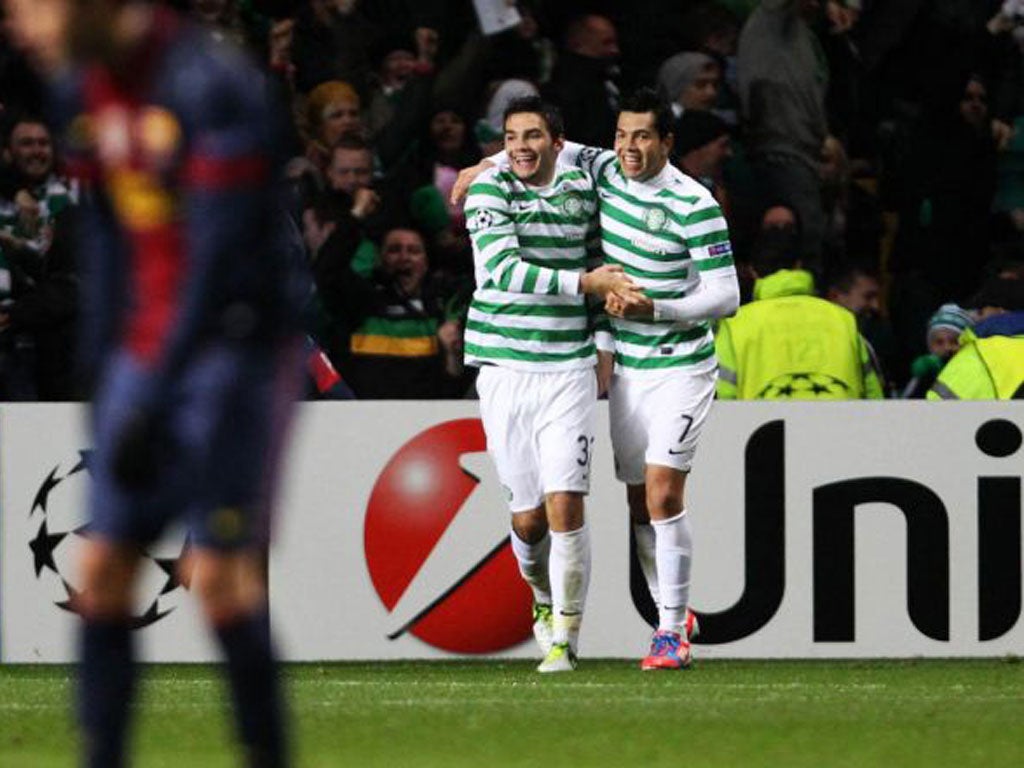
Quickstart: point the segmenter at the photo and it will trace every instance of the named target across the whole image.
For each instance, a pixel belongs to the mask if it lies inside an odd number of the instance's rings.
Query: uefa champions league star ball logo
[[[778,376],[768,383],[756,397],[758,399],[833,399],[849,397],[849,386],[839,379],[828,374],[816,373],[791,373]]]
[[[391,457],[376,481],[367,505],[364,534],[365,555],[372,583],[389,614],[388,638],[397,639],[407,633],[434,647],[455,653],[493,653],[516,645],[532,637],[531,592],[520,576],[509,541],[508,509],[503,502],[503,493],[486,450],[486,441],[480,419],[459,419],[431,426],[408,441]]]
[[[66,464],[70,469],[63,471],[61,465],[54,467],[42,481],[35,495],[28,515],[31,521],[38,521],[34,537],[27,543],[31,551],[36,579],[46,583],[54,605],[68,612],[76,613],[76,601],[79,591],[73,580],[83,541],[91,535],[84,511],[89,482],[89,464],[91,452],[83,450],[76,461]],[[189,546],[187,538],[183,535],[168,537],[144,552],[140,566],[140,601],[132,620],[133,629],[140,629],[155,623],[174,611],[178,597],[185,588],[177,578],[178,560],[186,554]]]
[[[586,168],[590,167],[597,159],[600,155],[602,151],[600,148],[592,147],[586,147],[581,150],[578,157],[580,166]]]
[[[490,210],[482,208],[477,211],[473,218],[473,222],[475,230],[485,230],[491,227],[494,223],[494,214]]]
[[[648,230],[654,232],[659,231],[664,228],[667,222],[667,215],[664,209],[660,207],[652,207],[645,212],[644,217],[645,224]]]

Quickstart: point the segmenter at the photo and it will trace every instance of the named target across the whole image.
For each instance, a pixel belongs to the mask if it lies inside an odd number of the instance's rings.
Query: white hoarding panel
[[[69,601],[79,585],[77,556],[86,530],[86,499],[89,488],[89,446],[86,427],[86,410],[79,405],[4,405],[0,411],[0,655],[3,662],[66,662],[74,658],[77,618],[69,609]],[[185,540],[183,530],[171,531],[147,553],[141,565],[142,576],[135,609],[140,658],[156,661],[199,661],[215,659],[213,648],[204,632],[194,604],[177,583],[173,566]]]
[[[535,656],[529,620],[530,594],[522,583],[508,547],[509,516],[500,484],[488,458],[475,403],[391,404],[320,404],[306,410],[284,490],[271,569],[272,605],[285,653],[297,659],[337,658],[340,647],[345,658],[441,657],[452,652]],[[636,650],[647,633],[629,598],[628,528],[623,493],[613,479],[612,459],[605,440],[593,457],[594,492],[587,507],[594,559],[590,603],[586,613],[582,652],[609,655],[616,649]],[[602,412],[601,430],[608,428]]]
[[[1023,631],[1020,627],[1020,435],[1024,412],[1019,404],[936,404],[919,402],[814,404],[727,403],[715,408],[686,491],[696,539],[692,602],[704,614],[701,654],[708,657],[980,656],[1020,652]],[[492,549],[506,524],[497,480],[467,457],[481,446],[451,425],[476,418],[473,404],[358,406],[346,408],[340,421],[310,410],[290,482],[273,569],[274,609],[294,658],[393,658],[475,652],[535,656],[524,625],[513,621],[475,648],[471,638],[496,619],[482,620],[486,600],[507,597],[521,616],[530,598],[515,594],[518,582],[509,559],[500,574],[472,570]],[[649,632],[630,596],[628,532],[622,487],[614,480],[603,409],[587,508],[594,549],[593,577],[580,651],[593,656],[639,656]],[[463,535],[485,517],[480,506],[494,510],[493,528]],[[449,494],[464,470],[475,473],[481,482]],[[313,539],[332,551],[311,561]],[[316,469],[323,455],[331,455],[330,469]],[[387,546],[374,538],[380,528]]]
[[[712,412],[685,494],[695,538],[692,604],[702,615],[701,657],[993,656],[1021,652],[1024,631],[1021,627],[1021,533],[1022,403],[903,403],[810,404],[720,403]],[[455,655],[537,656],[530,637],[529,598],[507,545],[508,519],[501,488],[488,459],[475,403],[308,403],[300,412],[278,503],[277,539],[271,558],[271,607],[282,650],[289,660],[439,658]],[[70,406],[4,406],[0,411],[0,655],[4,661],[61,661],[70,657],[73,618],[58,606],[75,586],[71,561],[89,475],[80,465],[82,411]],[[580,646],[585,656],[639,657],[651,631],[640,614],[650,609],[643,584],[631,583],[629,528],[623,488],[614,478],[606,411],[601,407],[587,512],[593,550],[592,581]],[[186,593],[169,582],[166,568],[180,548],[180,532],[152,553],[138,611],[148,659],[201,660],[213,656]]]

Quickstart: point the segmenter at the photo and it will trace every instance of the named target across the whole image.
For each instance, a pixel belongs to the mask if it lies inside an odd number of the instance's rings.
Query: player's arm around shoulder
[[[598,357],[596,369],[598,381],[599,396],[603,396],[608,390],[614,369],[614,354],[615,350],[614,327],[605,308],[605,301],[592,296],[588,302],[588,310]],[[583,212],[586,222],[587,271],[592,271],[601,267],[605,261],[601,245],[597,195],[594,182],[588,174],[581,188],[583,203]]]
[[[490,169],[501,168],[501,162],[495,162],[495,158],[499,158],[498,154],[489,158],[485,158],[475,165],[464,168],[460,170],[451,191],[449,200],[452,205],[458,205],[463,203],[467,196],[473,183],[477,180],[479,176]],[[504,152],[499,154],[504,157]]]
[[[570,141],[566,141],[558,156],[558,162],[564,165],[578,167],[588,174],[595,181],[611,166],[616,158],[614,151],[605,148],[589,146]]]
[[[599,199],[594,179],[579,166],[563,164],[560,160],[556,166],[556,178],[561,180],[561,187],[565,194],[573,197],[570,205],[563,199],[563,210],[569,216],[585,224],[586,229],[588,252],[595,248],[600,249],[600,231],[598,215],[599,207]]]
[[[474,255],[495,250],[494,243],[500,243],[506,247],[519,247],[511,214],[512,190],[497,168],[489,167],[477,176],[467,190],[464,206],[467,227],[474,249]]]

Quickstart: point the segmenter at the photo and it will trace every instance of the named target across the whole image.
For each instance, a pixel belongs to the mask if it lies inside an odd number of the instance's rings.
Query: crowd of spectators
[[[265,64],[269,86],[281,93],[290,212],[315,277],[309,310],[309,334],[359,398],[447,398],[472,393],[472,374],[461,365],[462,324],[472,287],[472,254],[462,211],[448,201],[458,170],[501,148],[503,107],[518,96],[540,93],[562,108],[570,140],[610,147],[620,96],[644,84],[658,87],[676,113],[674,163],[712,190],[729,222],[746,301],[752,300],[753,256],[762,241],[785,231],[793,256],[813,278],[817,295],[850,310],[881,368],[886,395],[920,394],[918,356],[934,353],[939,335],[969,324],[981,286],[994,278],[1024,280],[1024,0],[518,0],[513,25],[484,33],[476,5],[469,0],[180,0],[172,2],[218,37],[241,46]],[[63,175],[39,80],[0,36],[0,99],[3,151],[0,185],[0,399],[64,400],[77,397],[71,374],[76,294],[71,211],[80,193],[76,181]]]

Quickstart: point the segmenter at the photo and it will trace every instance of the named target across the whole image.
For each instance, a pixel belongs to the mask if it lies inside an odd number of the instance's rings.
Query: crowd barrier
[[[813,404],[718,403],[704,433],[686,495],[695,538],[692,603],[701,616],[700,658],[989,657],[1019,653],[1023,647],[1021,537],[1024,403],[865,402]],[[500,486],[488,459],[476,404],[471,402],[305,403],[299,413],[277,503],[276,540],[270,559],[270,609],[285,659],[314,660],[537,656],[530,636],[529,593],[520,580],[508,543],[509,523]],[[89,479],[86,413],[79,405],[0,405],[0,663],[65,662],[74,657],[75,551],[81,544]],[[606,409],[601,405],[587,509],[593,552],[592,582],[581,638],[581,656],[638,657],[646,649],[652,607],[633,560],[623,487],[614,478]],[[146,554],[135,618],[144,658],[154,661],[206,661],[216,657],[191,598],[175,577],[175,562],[187,540],[182,531],[171,531]]]

